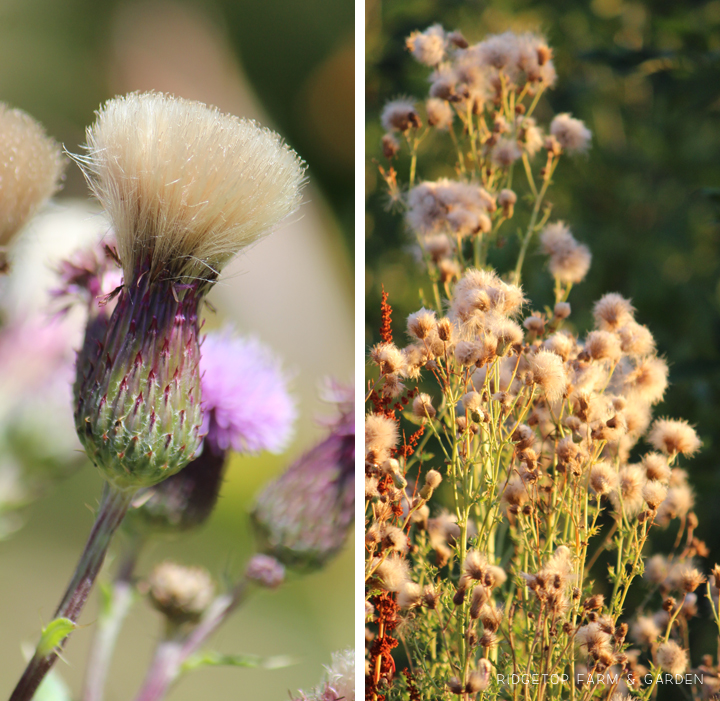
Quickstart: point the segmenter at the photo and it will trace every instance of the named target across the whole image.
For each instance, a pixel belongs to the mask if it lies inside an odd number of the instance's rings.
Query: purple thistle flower
[[[219,333],[208,334],[202,346],[201,355],[203,424],[201,433],[206,434],[205,443],[214,452],[232,450],[242,453],[256,453],[265,450],[275,453],[282,452],[290,438],[297,413],[295,405],[287,389],[288,379],[279,362],[264,345],[255,339],[235,336],[227,329]]]

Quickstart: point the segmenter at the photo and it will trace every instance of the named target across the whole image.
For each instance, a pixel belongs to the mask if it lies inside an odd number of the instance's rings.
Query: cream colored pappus
[[[7,246],[18,232],[39,208],[48,199],[59,189],[64,164],[59,145],[46,134],[43,128],[37,121],[21,110],[12,108],[0,102],[0,247]]]
[[[252,121],[225,114],[202,103],[148,91],[111,99],[98,111],[95,123],[86,130],[86,155],[73,156],[82,169],[92,191],[105,208],[113,224],[126,283],[130,283],[143,265],[149,265],[151,277],[170,279],[186,283],[196,280],[214,282],[223,266],[239,252],[267,234],[300,206],[305,164],[280,136]]]

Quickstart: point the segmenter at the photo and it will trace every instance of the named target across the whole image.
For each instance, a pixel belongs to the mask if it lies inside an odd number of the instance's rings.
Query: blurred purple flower
[[[297,412],[294,402],[288,391],[288,378],[279,361],[268,348],[255,339],[238,337],[227,330],[208,334],[202,346],[201,355],[203,423],[202,432],[206,434],[205,444],[215,453],[231,449],[243,453],[257,453],[264,450],[276,453],[282,452],[290,439]]]
[[[330,427],[329,435],[296,460],[280,477],[266,486],[258,497],[252,515],[260,551],[273,556],[288,568],[307,571],[321,567],[341,549],[354,521],[354,456],[355,431],[352,396],[354,388],[334,382],[325,396],[336,404],[337,414],[332,420],[323,422]]]

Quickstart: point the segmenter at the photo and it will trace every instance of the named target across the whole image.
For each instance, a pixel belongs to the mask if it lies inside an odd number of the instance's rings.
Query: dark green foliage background
[[[577,238],[591,246],[594,261],[587,279],[572,290],[573,320],[580,331],[589,328],[591,304],[607,291],[616,291],[632,299],[639,321],[653,330],[660,353],[669,361],[671,386],[655,414],[686,418],[697,427],[703,443],[702,452],[688,464],[701,522],[697,533],[711,548],[711,556],[701,564],[707,571],[720,557],[720,473],[717,456],[720,428],[720,225],[720,2],[627,2],[612,0],[535,2],[519,0],[472,2],[406,0],[368,5],[367,92],[366,346],[378,341],[380,290],[383,283],[394,309],[394,338],[403,339],[405,316],[416,309],[423,275],[413,262],[399,215],[386,212],[382,186],[371,158],[381,162],[379,112],[387,99],[405,93],[421,98],[427,97],[427,69],[416,64],[404,48],[405,36],[439,21],[448,29],[461,29],[470,42],[509,29],[541,29],[554,49],[559,85],[544,98],[537,114],[541,122],[566,111],[584,120],[593,132],[593,147],[587,158],[563,159],[550,194],[554,219],[567,220]],[[551,283],[543,262],[531,249],[524,273],[524,285],[537,310],[552,301]],[[518,242],[512,235],[493,261],[502,270],[517,256]],[[697,620],[692,626],[703,629],[692,650],[713,653],[712,631]],[[441,169],[423,169],[423,159],[432,160],[431,145],[420,153],[419,178],[436,178]],[[671,548],[675,533],[658,535],[654,551]],[[401,158],[398,168],[406,182],[407,166]],[[700,618],[710,614],[701,606]]]

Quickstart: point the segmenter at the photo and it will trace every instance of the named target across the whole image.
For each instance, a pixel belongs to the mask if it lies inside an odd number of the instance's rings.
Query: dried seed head
[[[650,646],[654,644],[661,635],[661,629],[653,618],[648,616],[640,616],[632,625],[630,629],[630,637],[638,644],[645,646]]]
[[[563,362],[561,358],[551,351],[542,349],[529,358],[529,362],[530,368],[533,374],[534,381],[543,388],[548,401],[553,402],[561,399],[567,387],[568,381]]]
[[[453,676],[448,679],[447,685],[452,694],[460,695],[464,693],[464,688],[461,682],[458,678]]]
[[[54,140],[47,136],[42,126],[25,112],[0,103],[0,253],[36,212],[59,188],[64,166],[60,148]]]
[[[423,419],[431,419],[435,417],[436,411],[432,404],[432,399],[427,393],[420,393],[414,397],[412,405],[412,411],[415,417]]]
[[[382,375],[392,374],[402,372],[405,366],[405,357],[398,347],[391,343],[383,342],[375,345],[371,350],[370,358],[379,368]]]
[[[509,189],[502,189],[498,196],[498,204],[502,209],[504,218],[512,218],[514,211],[514,206],[517,201],[517,196],[515,192]]]
[[[431,97],[426,102],[426,109],[428,125],[436,128],[440,130],[448,130],[452,124],[454,116],[454,112],[448,101],[435,97]]]
[[[443,341],[448,342],[452,341],[453,335],[453,326],[449,319],[443,318],[438,321],[437,326],[438,334],[439,338]]]
[[[570,153],[585,153],[590,147],[590,143],[592,135],[581,120],[576,119],[572,117],[567,112],[556,116],[552,121],[550,127],[550,134],[558,141],[562,148]]]
[[[418,62],[427,66],[433,67],[439,64],[443,59],[445,52],[445,48],[446,40],[445,33],[441,25],[435,24],[430,27],[423,32],[415,31],[410,34],[406,41],[407,48]]]
[[[533,315],[525,318],[523,322],[523,326],[529,331],[537,335],[541,335],[544,333],[545,325],[545,321],[543,317],[534,313]]]
[[[421,603],[422,593],[422,588],[419,584],[412,582],[406,582],[402,584],[397,596],[397,604],[402,609],[409,609],[417,606]]]
[[[593,466],[590,473],[590,485],[594,492],[599,496],[607,495],[617,488],[618,482],[618,474],[609,462],[604,461],[600,461]]]
[[[616,331],[620,340],[622,352],[631,356],[646,356],[655,352],[655,341],[650,331],[644,326],[632,321],[630,321]]]
[[[412,314],[408,317],[407,324],[408,333],[416,338],[420,340],[426,339],[436,328],[436,319],[434,311],[430,311],[422,307],[419,311]]]
[[[616,361],[621,357],[622,353],[619,340],[615,334],[607,331],[593,331],[588,334],[585,343],[585,350],[589,357],[595,360],[605,360]]]
[[[370,413],[365,417],[365,445],[366,455],[368,458],[372,457],[375,463],[382,464],[389,456],[390,451],[397,444],[398,438],[398,427],[395,421],[381,414]]]
[[[419,128],[421,123],[413,102],[404,98],[400,98],[387,102],[384,107],[381,116],[381,122],[386,132],[393,132],[395,131],[404,132],[411,128]]]
[[[593,314],[597,328],[606,331],[615,331],[633,321],[633,315],[635,311],[630,302],[617,293],[607,293],[599,300],[595,304],[593,308]]]
[[[373,577],[379,587],[387,591],[398,592],[409,579],[409,565],[405,559],[400,555],[396,553],[392,553],[384,558],[374,558],[370,563],[370,567],[373,572]]]
[[[665,498],[666,498],[668,489],[664,484],[656,481],[649,481],[644,484],[642,495],[645,501],[651,509],[656,510]]]
[[[442,475],[438,471],[430,469],[425,476],[425,484],[431,489],[436,489],[440,484],[442,480]]]
[[[647,438],[654,448],[668,455],[673,456],[680,453],[686,456],[691,456],[700,449],[701,443],[694,429],[685,420],[661,419],[656,419]]]
[[[689,660],[687,652],[671,639],[658,647],[657,652],[657,663],[663,670],[672,674],[672,675],[683,674],[687,668]]]
[[[474,694],[487,689],[490,683],[491,673],[491,665],[489,661],[483,658],[479,661],[478,669],[474,670],[469,673],[465,691],[470,694]]]
[[[382,150],[384,157],[389,160],[393,159],[400,151],[400,143],[396,137],[393,134],[389,133],[383,135],[381,142]]]
[[[101,201],[112,222],[127,285],[134,281],[147,261],[151,278],[165,278],[186,282],[200,279],[213,282],[225,264],[241,250],[259,240],[299,207],[305,166],[295,153],[274,133],[253,122],[226,115],[201,103],[152,92],[134,93],[108,101],[97,113],[96,123],[87,130],[86,155],[76,157],[95,196]]]
[[[480,584],[473,588],[471,596],[470,614],[471,618],[475,620],[479,618],[481,614],[481,610],[490,598],[491,593],[489,588],[488,588]]]
[[[569,317],[571,313],[571,305],[566,302],[558,302],[555,306],[553,311],[555,318],[559,320],[563,320]]]
[[[572,235],[569,229],[562,221],[546,225],[541,234],[540,239],[543,252],[550,256],[549,267],[550,273],[562,283],[577,283],[582,281],[588,272],[591,261],[591,254],[589,249],[583,244],[578,243]]]
[[[596,659],[600,659],[605,654],[612,653],[611,634],[602,629],[602,624],[599,622],[593,622],[579,628],[575,636],[575,643],[589,655]]]
[[[671,473],[666,457],[657,453],[647,453],[642,459],[641,463],[646,472],[646,476],[648,480],[654,480],[665,483],[669,481]]]

